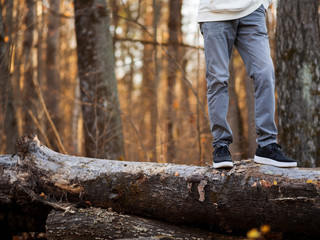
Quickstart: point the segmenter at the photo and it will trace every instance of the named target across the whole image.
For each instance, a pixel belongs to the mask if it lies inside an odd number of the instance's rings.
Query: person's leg
[[[253,78],[255,91],[255,116],[258,148],[254,157],[254,161],[257,163],[272,165],[280,167],[296,167],[298,162],[285,156],[277,143],[277,130],[274,117],[275,113],[275,96],[274,91],[275,80],[273,63],[270,54],[270,50],[268,36],[265,21],[265,8],[261,5],[258,9],[251,14],[239,20],[237,36],[235,44],[246,66],[248,74]]]
[[[262,147],[277,142],[277,130],[275,122],[275,97],[274,90],[275,80],[273,63],[270,54],[269,42],[265,20],[265,10],[262,5],[258,9],[249,15],[239,20],[238,32],[235,44],[245,64],[249,76],[253,78],[255,93],[255,116],[257,139],[258,145]]]
[[[229,62],[236,35],[237,20],[232,21],[210,22],[205,22],[201,24],[201,29],[204,39],[204,44],[206,64],[207,97],[209,117],[211,128],[211,130],[214,140],[212,144],[214,148],[221,146],[228,146],[233,141],[232,132],[226,120],[227,116],[229,98],[228,93]]]

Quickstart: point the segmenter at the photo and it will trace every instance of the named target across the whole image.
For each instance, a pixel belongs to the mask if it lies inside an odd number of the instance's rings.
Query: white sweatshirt
[[[241,18],[248,15],[257,9],[262,3],[266,10],[272,1],[273,0],[200,0],[198,12],[198,22],[219,21],[229,20]]]

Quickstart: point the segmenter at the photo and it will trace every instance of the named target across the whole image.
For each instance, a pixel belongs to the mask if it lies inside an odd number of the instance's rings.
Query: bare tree
[[[11,53],[12,35],[12,19],[13,3],[10,1],[6,1],[4,7],[6,7],[5,20],[2,18],[3,12],[3,8],[0,2],[0,152],[13,153],[15,149],[14,148],[14,143],[17,136],[17,130],[13,94],[13,86],[11,77],[9,69]],[[5,28],[7,29],[5,33]]]
[[[46,85],[45,98],[47,106],[49,112],[52,117],[52,120],[59,133],[60,126],[59,115],[60,111],[59,110],[60,96],[61,92],[60,90],[61,84],[59,76],[59,36],[60,32],[59,29],[60,19],[59,15],[60,9],[60,0],[49,0],[49,7],[50,11],[48,13],[48,26],[46,42],[47,43],[46,50]],[[47,131],[48,138],[54,142],[52,142],[54,149],[57,149],[55,140],[56,138],[53,131],[48,124]]]
[[[143,138],[147,140],[147,145],[149,152],[149,157],[150,161],[156,161],[157,159],[156,145],[157,135],[157,111],[158,113],[157,104],[157,81],[155,68],[157,63],[157,59],[153,58],[156,51],[156,46],[151,44],[144,44],[143,55],[143,78],[141,96],[141,100],[140,98],[142,108],[141,111],[142,120],[140,126],[140,130],[142,133]],[[147,4],[145,8],[144,21],[144,25],[148,28],[146,29],[151,29],[157,19],[157,9],[149,7],[152,5],[152,1],[146,1]],[[144,39],[152,42],[154,40],[154,36],[150,36],[148,32],[144,31]],[[154,34],[156,34],[157,29],[154,28]]]
[[[277,18],[276,43],[277,47],[276,60],[276,71],[278,102],[278,122],[280,143],[282,144],[286,152],[292,157],[298,160],[299,166],[307,166],[311,167],[320,166],[320,150],[319,146],[320,138],[320,132],[319,128],[320,118],[320,49],[320,37],[319,14],[318,10],[319,4],[319,0],[282,0],[278,2]]]
[[[81,95],[83,120],[85,137],[85,148],[87,156],[94,157],[112,158],[113,159],[123,158],[124,154],[122,126],[121,122],[118,95],[117,84],[114,71],[114,56],[112,40],[109,28],[109,15],[106,1],[100,0],[75,0],[74,4],[75,10],[75,20],[78,60],[78,70],[79,74]]]
[[[22,92],[22,110],[24,122],[23,123],[23,132],[36,132],[36,127],[32,119],[31,115],[37,116],[37,100],[36,93],[34,88],[33,79],[34,76],[33,71],[33,60],[32,53],[34,41],[35,17],[36,16],[35,1],[31,0],[26,0],[25,12],[24,23],[25,27],[23,39],[23,67],[24,71],[22,73],[24,78],[20,78],[20,83],[23,87]]]

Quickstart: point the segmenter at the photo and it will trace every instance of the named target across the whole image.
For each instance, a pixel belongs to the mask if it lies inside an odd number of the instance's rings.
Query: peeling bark
[[[245,233],[249,229],[265,224],[270,225],[273,231],[308,236],[320,236],[319,222],[320,218],[320,169],[284,169],[271,166],[263,166],[254,164],[250,161],[236,162],[235,167],[228,171],[224,170],[218,171],[209,167],[205,167],[155,163],[118,161],[87,158],[64,155],[53,151],[42,145],[35,136],[28,135],[19,139],[18,144],[19,154],[12,156],[5,155],[0,158],[0,206],[7,206],[6,210],[1,212],[1,219],[5,219],[6,211],[11,209],[13,205],[22,209],[27,213],[32,205],[30,216],[35,212],[47,215],[49,209],[55,208],[65,210],[71,207],[91,206],[105,208],[112,207],[115,211],[128,213],[167,221],[178,224],[192,224],[205,228],[227,232]],[[14,227],[8,223],[7,229]]]

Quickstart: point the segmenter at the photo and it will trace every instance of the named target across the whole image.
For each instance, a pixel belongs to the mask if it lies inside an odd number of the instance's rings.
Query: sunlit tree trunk
[[[99,157],[110,159],[124,158],[123,136],[118,97],[117,83],[114,71],[114,56],[111,35],[109,29],[109,14],[105,0],[75,0],[75,20],[78,58],[78,68],[80,84],[84,132],[85,138],[85,147],[86,155],[92,157]]]
[[[37,42],[36,46],[37,50],[37,80],[42,90],[46,90],[45,77],[45,54],[44,35],[45,22],[46,18],[45,17],[46,15],[43,7],[40,12],[41,12],[37,18]],[[37,116],[36,116],[40,126],[43,130],[43,133],[47,136],[42,136],[44,137],[48,136],[47,135],[44,128],[45,124],[45,116],[41,110]],[[43,94],[46,96],[47,92],[46,94]]]
[[[185,73],[186,67],[189,59],[184,56],[187,51],[187,49],[183,47],[179,47],[179,63],[182,69],[179,73],[177,77],[177,83],[178,87],[177,96],[178,99],[176,108],[177,112],[176,124],[178,141],[176,141],[176,158],[180,160],[188,158],[196,159],[197,155],[197,151],[195,151],[195,143],[194,145],[196,135],[195,128],[195,117],[192,112],[190,108],[189,99],[189,93],[190,87],[185,82],[184,78],[186,78]],[[182,33],[180,38],[182,40]]]
[[[256,138],[257,138],[256,131],[255,123],[254,96],[254,86],[253,79],[245,75],[244,79],[245,83],[246,95],[246,107],[247,113],[246,111],[247,117],[247,121],[243,124],[247,124],[247,130],[248,128],[247,134],[247,138],[248,140],[246,148],[246,158],[253,158],[257,147]]]
[[[276,71],[278,102],[278,119],[279,137],[280,143],[289,156],[295,158],[300,166],[307,166],[311,167],[320,166],[320,150],[319,146],[320,138],[320,132],[319,127],[320,116],[319,112],[320,106],[320,41],[319,12],[318,13],[319,4],[319,0],[282,0],[278,2],[276,40],[277,47],[276,60]]]
[[[229,82],[229,107],[227,119],[232,130],[233,134],[233,142],[230,146],[230,150],[232,155],[233,160],[241,160],[242,155],[241,157],[242,151],[241,153],[240,134],[240,116],[238,104],[238,97],[235,90],[235,81],[236,71],[234,65],[234,61],[233,57],[232,57],[229,68],[230,73]]]
[[[148,156],[150,161],[156,161],[157,159],[156,146],[157,122],[157,86],[155,69],[156,59],[154,59],[155,50],[155,46],[151,44],[144,44],[143,57],[143,75],[141,95],[141,118],[140,130],[142,134],[142,138],[147,141],[145,143],[148,149]],[[152,27],[154,22],[154,18],[158,18],[155,13],[156,9],[152,8],[152,1],[148,1],[145,9],[144,20],[144,24],[147,28],[149,32]],[[146,32],[144,32],[144,39],[147,40],[152,41],[155,39],[151,36]]]
[[[167,83],[166,106],[167,107],[165,124],[166,126],[166,156],[167,162],[174,162],[176,154],[174,138],[174,123],[176,114],[175,113],[175,109],[177,104],[175,101],[175,95],[174,93],[178,69],[177,64],[179,57],[179,50],[178,46],[181,29],[181,16],[182,0],[169,0],[169,18],[168,25],[169,37],[168,44],[169,42],[168,53],[171,55],[168,57],[167,76]]]
[[[48,13],[48,26],[46,44],[47,42],[46,53],[46,85],[45,98],[48,110],[52,118],[53,122],[59,133],[60,125],[60,121],[59,117],[60,113],[59,109],[59,105],[61,94],[60,88],[61,84],[59,74],[59,33],[60,35],[59,27],[60,19],[59,15],[60,9],[60,0],[49,0],[49,6],[50,10]],[[47,126],[47,132],[48,138],[52,141],[52,145],[54,149],[58,149],[57,145],[56,138],[52,129],[48,123]]]

